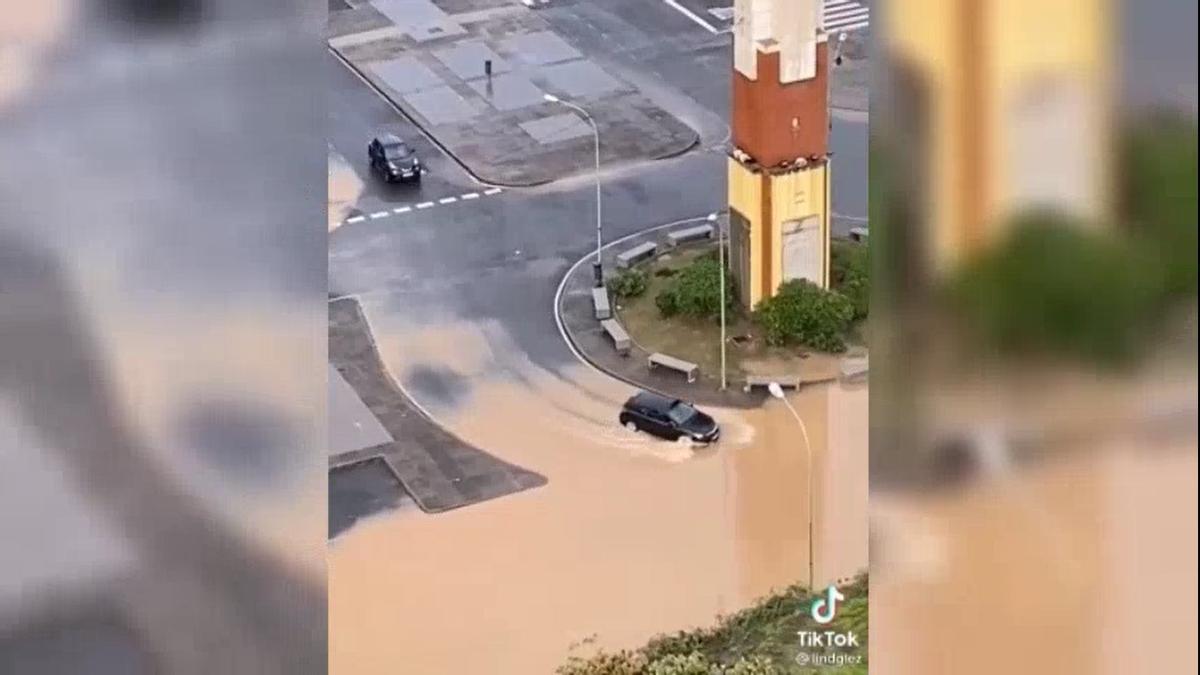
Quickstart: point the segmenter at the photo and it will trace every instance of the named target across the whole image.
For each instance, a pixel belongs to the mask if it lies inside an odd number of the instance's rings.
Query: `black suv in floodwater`
[[[386,182],[401,181],[412,181],[417,182],[421,181],[422,166],[419,158],[413,149],[400,138],[392,134],[385,134],[372,140],[368,148],[368,153],[372,170],[378,172]]]
[[[687,402],[644,391],[635,395],[626,401],[618,418],[622,425],[634,431],[644,431],[668,440],[677,440],[685,437],[697,443],[713,443],[720,437],[720,429],[712,417],[700,411]]]

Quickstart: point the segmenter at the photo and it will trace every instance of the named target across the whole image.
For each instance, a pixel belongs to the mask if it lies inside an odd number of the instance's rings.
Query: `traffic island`
[[[657,299],[676,275],[700,258],[717,255],[716,242],[709,239],[673,246],[670,235],[697,224],[686,223],[652,229],[609,245],[601,254],[610,294],[621,268],[635,269],[645,276],[645,288],[634,298],[611,297],[611,320],[598,320],[593,295],[594,284],[590,257],[573,266],[564,279],[556,306],[563,332],[577,353],[593,366],[636,387],[706,405],[745,408],[759,406],[767,395],[763,382],[772,380],[789,381],[797,387],[843,379],[844,363],[863,363],[865,349],[856,345],[839,355],[792,347],[768,346],[760,329],[742,310],[730,309],[726,320],[726,383],[721,388],[721,333],[719,321],[675,316],[663,318]],[[697,367],[692,382],[683,369],[651,365],[657,353]],[[605,324],[615,320],[629,339],[624,349]],[[630,266],[628,259],[641,257],[651,244],[656,252],[648,259]]]
[[[593,130],[587,121],[564,105],[546,100],[547,93],[585,109],[595,122],[601,138],[601,162],[609,166],[681,155],[699,143],[698,133],[653,102],[614,70],[586,57],[552,31],[549,23],[523,5],[502,0],[473,0],[451,14],[430,0],[376,0],[330,14],[326,35],[331,49],[480,181],[494,185],[531,186],[592,170],[594,159]]]

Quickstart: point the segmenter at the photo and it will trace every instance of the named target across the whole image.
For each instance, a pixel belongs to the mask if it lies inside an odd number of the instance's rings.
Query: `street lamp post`
[[[543,97],[545,101],[563,105],[581,114],[591,126],[594,138],[595,158],[596,220],[596,256],[593,265],[595,286],[599,287],[603,285],[602,264],[601,260],[602,252],[602,220],[600,164],[600,143],[598,127],[594,119],[584,108],[551,94],[546,93]]]
[[[720,351],[721,373],[721,390],[725,390],[727,386],[726,324],[726,286],[725,275],[724,230],[723,223],[717,223],[718,231],[720,300]],[[712,213],[706,219],[711,223],[718,220],[718,214]]]
[[[784,403],[798,423],[806,447],[808,483],[808,589],[810,593],[814,591],[813,585],[814,581],[814,554],[813,531],[813,507],[814,503],[813,488],[813,474],[812,451],[804,422],[792,405],[785,396],[782,387],[776,382],[772,382],[767,386],[770,394]]]

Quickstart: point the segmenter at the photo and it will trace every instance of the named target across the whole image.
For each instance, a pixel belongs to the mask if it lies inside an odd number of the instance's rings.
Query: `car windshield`
[[[411,149],[405,144],[384,145],[384,152],[385,158],[392,159],[404,159],[410,156],[412,153]]]
[[[677,424],[684,424],[697,414],[696,409],[685,403],[680,402],[672,406],[668,413],[671,420]]]

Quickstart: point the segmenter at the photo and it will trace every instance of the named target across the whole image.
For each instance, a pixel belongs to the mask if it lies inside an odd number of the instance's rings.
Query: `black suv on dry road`
[[[712,417],[700,411],[687,402],[644,391],[635,395],[626,401],[618,418],[622,425],[634,431],[644,431],[668,440],[676,440],[685,436],[696,443],[712,443],[720,437],[720,429]]]

